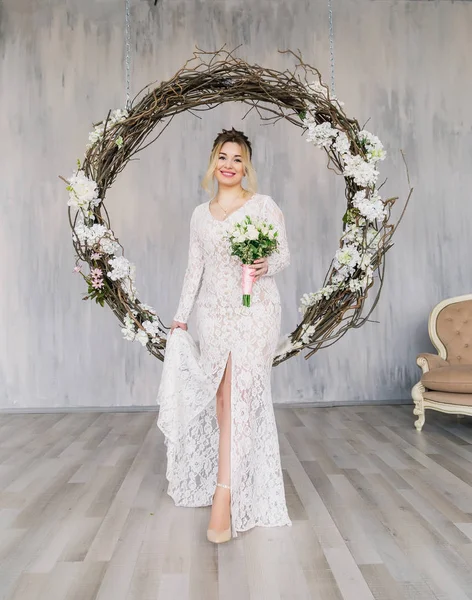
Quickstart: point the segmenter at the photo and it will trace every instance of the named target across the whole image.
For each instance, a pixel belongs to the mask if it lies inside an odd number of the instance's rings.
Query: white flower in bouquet
[[[254,278],[251,267],[255,260],[268,256],[273,252],[277,250],[278,240],[276,239],[278,234],[271,223],[269,224],[264,221],[253,220],[248,214],[241,223],[236,223],[227,235],[230,243],[230,254],[239,258],[242,264],[242,279],[243,295],[242,293],[243,306],[249,307],[251,302],[251,293],[254,282]]]
[[[344,169],[343,174],[347,177],[352,177],[355,183],[362,187],[366,187],[374,185],[378,177],[379,173],[375,168],[374,164],[366,162],[360,155],[353,156],[349,155],[344,155]]]
[[[89,210],[90,206],[98,206],[101,200],[98,197],[98,188],[96,182],[86,176],[83,170],[79,170],[70,177],[67,188],[66,188],[69,192],[68,206],[74,207],[80,209]]]
[[[259,230],[252,224],[248,226],[246,235],[248,240],[254,240],[258,239],[259,235]]]
[[[386,152],[381,142],[378,137],[371,133],[366,130],[361,130],[357,136],[360,141],[363,142],[366,148],[369,162],[376,162],[380,160],[384,160],[386,157]]]
[[[260,232],[264,235],[268,235],[270,230],[267,224],[263,223],[260,228]]]

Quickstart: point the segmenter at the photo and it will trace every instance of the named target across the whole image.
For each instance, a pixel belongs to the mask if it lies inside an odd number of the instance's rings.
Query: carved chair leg
[[[425,389],[421,382],[418,382],[412,389],[412,397],[414,401],[415,405],[413,412],[414,415],[418,416],[418,419],[414,423],[417,431],[421,431],[425,422],[425,412],[423,400],[423,393]]]

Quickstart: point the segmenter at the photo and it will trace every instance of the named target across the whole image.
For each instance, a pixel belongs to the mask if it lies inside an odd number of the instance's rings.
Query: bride
[[[167,450],[168,493],[177,505],[191,507],[212,505],[207,537],[212,543],[224,542],[255,526],[279,526],[291,524],[286,505],[277,433],[271,395],[271,377],[272,363],[280,334],[281,312],[280,296],[273,276],[290,263],[283,213],[271,197],[256,192],[256,175],[251,162],[252,148],[247,136],[234,129],[221,131],[214,141],[207,172],[201,185],[211,193],[216,179],[217,192],[211,200],[196,206],[191,217],[188,261],[179,304],[171,326],[157,401],[160,406],[157,424],[164,434]],[[273,224],[278,231],[278,251],[253,263],[254,284],[250,308],[242,305],[241,262],[230,253],[227,231],[246,216]],[[197,310],[198,346],[187,331],[187,321],[195,303]],[[246,175],[248,190],[241,187]]]

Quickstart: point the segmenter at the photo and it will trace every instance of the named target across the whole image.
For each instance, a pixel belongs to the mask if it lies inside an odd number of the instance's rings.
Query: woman
[[[171,326],[158,398],[160,406],[158,425],[166,437],[168,492],[178,506],[212,506],[207,538],[217,544],[253,527],[290,525],[285,499],[276,426],[272,403],[270,382],[272,363],[280,332],[281,307],[279,294],[273,275],[288,265],[290,260],[283,214],[271,197],[256,193],[256,175],[251,163],[252,147],[246,136],[233,128],[218,135],[214,142],[208,169],[202,184],[209,192],[215,179],[218,186],[215,198],[196,206],[191,217],[189,255],[179,305]],[[243,220],[246,215],[272,223],[278,231],[279,251],[253,263],[254,284],[250,308],[242,305],[242,267],[239,259],[231,255],[226,234],[236,222]],[[187,331],[187,321],[196,300],[199,349]],[[242,187],[243,176],[247,177],[247,190]]]

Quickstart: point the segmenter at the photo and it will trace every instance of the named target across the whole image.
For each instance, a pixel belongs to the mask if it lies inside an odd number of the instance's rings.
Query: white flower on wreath
[[[114,281],[120,280],[130,276],[133,266],[124,256],[110,258],[108,262],[111,266],[112,270],[107,272],[107,276]]]
[[[328,299],[335,291],[339,289],[339,284],[328,284],[328,285],[313,293],[306,293],[302,296],[301,301],[301,305],[298,311],[304,315],[307,309],[315,305],[323,299],[323,298]]]
[[[159,338],[160,336],[159,324],[156,320],[155,322],[148,320],[147,320],[142,323],[143,326],[150,338]]]
[[[90,247],[95,246],[98,242],[100,251],[106,254],[114,255],[119,251],[121,247],[114,236],[113,232],[100,224],[95,224],[90,227],[86,226],[83,220],[79,220],[75,226],[75,236],[73,235],[73,239],[78,239],[82,247],[86,244]]]
[[[377,180],[379,173],[375,168],[375,164],[366,162],[360,155],[352,156],[348,154],[344,156],[344,169],[343,174],[347,177],[352,177],[357,185],[364,187],[370,187],[374,185]]]
[[[309,125],[308,130],[306,137],[306,141],[312,143],[316,146],[321,148],[330,146],[334,138],[338,135],[339,131],[333,128],[330,122],[325,122],[319,125],[313,124]]]
[[[345,246],[337,250],[334,260],[334,266],[337,271],[341,271],[342,267],[347,267],[351,273],[360,262],[361,258],[360,253],[356,247],[351,245],[345,245]]]
[[[362,242],[366,248],[368,248],[371,250],[375,250],[382,245],[382,237],[377,229],[370,227],[366,230],[365,241],[363,239]]]
[[[107,130],[126,119],[130,115],[126,109],[116,109],[110,113],[107,125]],[[105,125],[105,120],[95,126],[93,131],[89,133],[88,140],[89,138],[89,142],[86,147],[88,149],[95,145],[95,143],[101,139],[104,133]],[[116,142],[119,147],[121,146],[123,142],[122,137],[120,142],[120,137],[117,138]]]
[[[352,271],[348,266],[345,265],[336,270],[331,279],[333,284],[340,284],[346,281],[349,277]]]
[[[114,255],[118,253],[121,249],[120,245],[110,230],[108,230],[106,235],[100,239],[100,249],[105,253],[110,255]]]
[[[334,149],[342,155],[349,154],[350,150],[350,145],[351,143],[346,133],[341,130],[338,135],[334,144]]]
[[[129,341],[134,341],[136,334],[136,332],[135,323],[127,313],[124,318],[124,326],[121,330],[124,338]]]
[[[328,91],[328,90],[326,86],[322,85],[321,81],[319,80],[315,80],[305,85],[306,89],[310,92],[312,92],[324,95],[326,98]]]
[[[149,342],[149,338],[146,332],[141,329],[139,329],[136,334],[135,339],[137,341],[143,346],[145,346]]]
[[[363,229],[356,223],[349,223],[346,227],[341,239],[343,241],[346,243],[350,243],[361,244],[363,237]]]
[[[365,217],[368,221],[373,222],[377,220],[383,220],[386,215],[386,208],[380,196],[376,190],[369,195],[367,195],[366,190],[361,190],[356,193],[353,198],[353,206],[358,209],[361,215]]]
[[[319,80],[316,80],[305,85],[305,87],[309,93],[319,94],[328,99],[329,89],[327,85],[323,84],[323,82]],[[344,102],[340,101],[335,94],[330,94],[329,98],[331,102],[336,102],[340,107],[344,106]]]
[[[67,188],[69,195],[68,205],[77,209],[89,210],[91,206],[98,206],[101,201],[98,197],[98,188],[96,182],[86,176],[83,170],[78,170],[70,177]]]
[[[286,334],[280,338],[275,352],[275,355],[279,356],[283,356],[287,354],[292,351],[302,347],[302,343],[301,340],[294,342],[291,341],[290,336],[292,334]]]
[[[139,306],[141,310],[147,311],[147,312],[157,316],[157,313],[155,309],[151,306],[147,304],[140,302]]]
[[[119,278],[120,282],[120,286],[123,291],[128,297],[131,301],[135,301],[137,296],[138,292],[135,286],[136,267],[133,263],[129,263],[129,270],[128,274],[123,277]],[[120,259],[125,257],[116,257]]]
[[[124,326],[121,330],[124,338],[129,341],[138,341],[144,346],[149,342],[149,338],[146,332],[140,328],[137,328],[135,323],[127,313],[124,318]]]
[[[310,341],[310,339],[315,332],[317,328],[313,325],[309,325],[302,335],[301,340],[302,338],[303,343],[308,344]]]
[[[384,160],[386,157],[386,152],[381,142],[378,137],[371,133],[366,130],[361,130],[357,136],[359,140],[363,142],[366,148],[367,152],[367,157],[369,162],[376,162],[380,160]]]
[[[368,267],[370,267],[372,260],[372,256],[369,252],[365,252],[362,256],[361,261],[359,267],[360,265],[361,270],[366,271]]]

